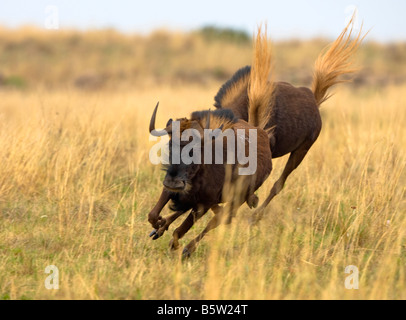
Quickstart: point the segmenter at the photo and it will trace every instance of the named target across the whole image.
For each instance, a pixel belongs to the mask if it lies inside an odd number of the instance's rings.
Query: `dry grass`
[[[272,203],[262,224],[256,228],[249,225],[250,210],[243,207],[231,226],[219,228],[206,237],[190,260],[182,262],[178,253],[168,252],[171,231],[154,243],[148,236],[151,229],[146,217],[162,189],[162,171],[148,161],[149,148],[148,123],[151,112],[157,101],[161,102],[157,125],[163,127],[169,117],[183,117],[196,110],[210,108],[221,80],[251,61],[252,49],[250,41],[209,38],[204,33],[172,34],[161,31],[147,37],[119,34],[113,31],[98,31],[83,33],[68,31],[53,33],[29,29],[12,31],[0,29],[0,298],[5,299],[351,299],[406,299],[406,197],[405,192],[406,86],[389,86],[391,82],[404,82],[406,52],[404,44],[385,46],[371,43],[364,45],[358,58],[364,69],[356,84],[369,83],[388,86],[380,89],[339,87],[336,95],[322,107],[323,129],[318,140],[300,167],[289,178],[285,189]],[[307,42],[290,41],[275,43],[276,80],[287,80],[297,84],[310,84],[313,64],[325,41],[315,40]],[[356,265],[360,271],[360,290],[345,290],[345,270],[347,265]],[[55,264],[60,270],[60,290],[45,290],[45,268]],[[271,179],[259,191],[260,198],[264,199],[287,159],[276,159]],[[185,244],[200,232],[212,214],[207,214],[181,242]]]
[[[250,211],[244,207],[231,226],[219,228],[206,237],[191,260],[182,262],[178,253],[172,254],[167,249],[170,233],[154,243],[147,237],[151,229],[146,218],[160,192],[162,175],[159,167],[152,166],[148,160],[149,147],[147,123],[157,100],[162,101],[158,124],[162,127],[169,116],[183,116],[194,110],[208,108],[218,87],[202,88],[198,86],[168,87],[161,86],[142,90],[90,93],[68,90],[0,91],[0,162],[0,297],[4,299],[215,299],[406,299],[406,225],[405,176],[406,114],[404,110],[406,87],[389,87],[379,91],[337,89],[337,93],[322,109],[324,127],[320,137],[303,163],[290,177],[286,187],[270,206],[268,214],[259,227],[249,227]],[[344,268],[353,264],[360,269],[360,290],[346,290]],[[60,290],[45,290],[45,266],[56,265],[60,272]],[[275,161],[272,177],[260,190],[259,195],[263,200],[285,163],[284,159]],[[192,229],[181,243],[185,244],[202,230],[211,213]]]

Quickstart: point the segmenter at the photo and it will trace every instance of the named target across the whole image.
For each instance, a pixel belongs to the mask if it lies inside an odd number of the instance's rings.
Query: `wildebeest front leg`
[[[198,211],[192,210],[192,211],[184,221],[178,228],[174,230],[173,235],[173,237],[169,244],[170,249],[172,250],[176,250],[180,247],[179,242],[180,239],[187,233],[197,220],[198,220],[209,210],[207,209],[203,209],[202,207],[202,209]],[[211,208],[215,214],[220,207],[218,205],[215,206]]]
[[[163,190],[159,199],[157,203],[148,216],[148,220],[155,229],[158,229],[165,223],[160,214],[162,210],[169,201],[170,199],[170,193],[165,190]]]
[[[256,208],[258,206],[259,200],[259,199],[255,194],[251,194],[248,198],[246,202],[249,207],[249,208],[253,209],[251,208]]]
[[[155,230],[151,232],[150,237],[154,237],[151,239],[156,240],[162,236],[168,229],[171,224],[179,217],[185,213],[184,211],[179,211],[174,213],[168,217],[162,218],[162,221],[164,221],[164,225],[162,226],[157,230],[155,228]]]
[[[210,231],[217,227],[223,222],[224,214],[228,212],[228,217],[225,222],[230,225],[232,218],[235,214],[240,206],[241,206],[243,202],[236,202],[230,205],[229,209],[218,206],[213,211],[215,212],[215,216],[211,219],[205,229],[183,249],[183,257],[189,257],[194,252],[199,241]]]
[[[200,234],[194,239],[184,248],[183,252],[183,256],[186,257],[190,257],[190,256],[196,249],[197,244],[210,230],[214,229],[219,225],[220,225],[223,215],[224,211],[220,210],[209,222],[208,224],[201,234]]]
[[[227,204],[228,207],[223,207],[217,206],[213,211],[215,215],[209,222],[204,230],[195,238],[191,241],[189,243],[183,250],[183,256],[187,258],[196,250],[197,245],[209,231],[214,229],[218,227],[223,221],[223,219],[226,224],[230,224],[233,216],[237,213],[238,209],[244,202],[236,201],[237,202]],[[224,219],[224,214],[228,213],[228,218]]]

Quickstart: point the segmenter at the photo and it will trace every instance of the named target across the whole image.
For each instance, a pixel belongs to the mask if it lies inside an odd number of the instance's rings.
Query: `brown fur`
[[[175,230],[171,244],[171,249],[176,249],[180,246],[178,240],[183,237],[196,221],[202,217],[208,210],[212,209],[216,216],[199,237],[193,240],[185,249],[185,254],[189,255],[194,249],[198,241],[211,229],[217,226],[226,212],[229,224],[237,209],[245,202],[252,206],[257,204],[258,200],[254,193],[263,183],[269,175],[272,169],[271,154],[268,139],[268,134],[264,131],[249,124],[245,121],[235,119],[233,115],[220,110],[210,113],[210,128],[214,130],[221,127],[223,131],[227,129],[232,129],[236,134],[239,129],[244,129],[248,138],[250,129],[257,129],[257,172],[251,176],[238,176],[239,165],[236,158],[234,165],[220,164],[211,164],[171,165],[167,166],[167,172],[164,182],[175,183],[179,176],[185,175],[188,179],[185,185],[191,186],[181,191],[164,189],[158,202],[149,215],[149,221],[156,230],[150,234],[157,240],[178,217],[190,210],[192,211],[180,227]],[[207,123],[207,112],[196,112],[188,119],[179,119],[181,131],[191,128],[199,128],[203,130]],[[159,213],[170,200],[171,208],[175,213],[168,217],[164,218]],[[227,144],[223,143],[223,158],[227,159]],[[226,203],[230,206],[227,212],[220,207],[220,203]],[[245,146],[247,152],[249,149],[249,140],[245,139]],[[235,133],[234,139],[239,139]]]
[[[227,184],[226,165],[187,165],[187,172],[197,171],[189,183],[191,187],[186,192],[174,193],[164,189],[159,201],[149,215],[149,220],[155,229],[152,234],[155,239],[160,237],[174,220],[188,210],[192,210],[181,226],[174,231],[171,248],[176,250],[179,246],[178,240],[211,208],[215,215],[201,234],[185,247],[184,254],[189,255],[195,250],[196,245],[206,233],[220,224],[225,210],[218,205],[224,202],[224,193],[230,191],[230,186],[243,186],[231,195],[228,223],[235,211],[244,201],[254,204],[257,200],[253,192],[259,188],[270,174],[272,167],[271,159],[291,153],[281,176],[273,186],[269,195],[260,208],[254,214],[256,221],[261,218],[267,205],[282,189],[290,173],[296,169],[318,137],[321,130],[321,119],[318,107],[328,98],[327,92],[330,87],[342,81],[338,76],[353,72],[350,61],[363,38],[360,31],[355,40],[351,40],[352,28],[348,31],[349,25],[326,52],[316,61],[313,85],[313,91],[307,88],[297,88],[285,82],[269,82],[272,66],[269,44],[260,27],[256,40],[253,68],[246,67],[240,70],[222,86],[215,98],[215,106],[224,112],[210,114],[210,128],[215,129],[222,126],[223,130],[229,128],[257,129],[258,134],[257,159],[257,174],[251,177],[240,177],[235,174],[236,166],[232,167],[231,182]],[[205,128],[207,113],[193,113],[191,119],[181,119],[181,130],[189,128]],[[160,216],[160,212],[171,199],[176,213],[165,219]],[[239,120],[230,119],[230,109]],[[171,173],[169,168],[167,176]]]
[[[351,60],[363,39],[360,31],[354,40],[350,39],[353,33],[352,19],[337,39],[325,53],[320,55],[315,64],[313,90],[304,87],[298,88],[284,82],[278,82],[270,85],[273,93],[273,100],[268,104],[269,114],[266,124],[263,128],[271,133],[269,141],[273,158],[277,158],[290,153],[289,159],[281,176],[274,185],[270,194],[256,214],[259,220],[265,208],[269,203],[282,189],[288,176],[301,162],[319,135],[322,126],[319,107],[328,97],[328,90],[331,86],[344,81],[339,77],[345,74],[353,72],[357,69],[352,68]],[[240,99],[238,103],[227,106],[238,117],[248,122],[250,105]],[[215,107],[223,108],[221,94],[217,94]],[[268,56],[262,61],[257,61],[258,66],[265,65],[268,69]],[[245,96],[243,92],[236,92],[237,97]],[[228,86],[233,85],[228,82]]]

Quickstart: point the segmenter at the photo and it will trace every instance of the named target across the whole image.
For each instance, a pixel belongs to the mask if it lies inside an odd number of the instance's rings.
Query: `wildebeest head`
[[[165,129],[161,130],[155,130],[155,121],[159,103],[158,103],[151,118],[149,130],[153,136],[159,136],[170,135],[169,148],[169,164],[163,166],[166,174],[163,184],[166,189],[172,192],[180,193],[187,192],[192,188],[192,180],[201,169],[204,162],[204,147],[205,139],[215,139],[217,133],[221,132],[223,126],[219,125],[216,129],[206,133],[204,129],[211,129],[210,111],[196,112],[192,115],[191,119],[184,118],[174,121],[170,119],[167,124]]]

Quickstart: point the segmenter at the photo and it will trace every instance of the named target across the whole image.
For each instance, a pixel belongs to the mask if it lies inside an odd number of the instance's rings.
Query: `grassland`
[[[79,32],[74,30],[46,31],[29,28],[13,30],[0,28],[0,86],[19,88],[32,89],[40,85],[53,89],[60,87],[72,87],[84,90],[128,89],[141,88],[146,86],[195,84],[201,86],[209,86],[226,80],[239,68],[251,63],[252,49],[250,36],[243,33],[208,28],[189,33],[173,33],[163,30],[156,31],[149,35],[123,34],[110,30]],[[370,41],[364,44],[357,57],[358,63],[362,68],[353,81],[355,86],[382,86],[406,83],[406,43],[381,44]],[[315,39],[310,41],[288,40],[274,43],[275,66],[278,79],[298,85],[310,85],[312,70],[314,62],[319,53],[330,41],[326,39]]]
[[[79,55],[61,58],[54,51],[46,60],[44,54],[22,49],[40,46],[62,48],[64,36],[52,35],[54,42],[41,33],[34,36],[27,31],[3,32],[0,36],[4,48],[6,36],[14,43],[31,38],[30,46],[25,45],[11,55],[0,54],[6,84],[0,91],[0,298],[5,299],[406,299],[406,156],[404,147],[406,143],[406,87],[402,84],[380,87],[369,85],[336,87],[334,96],[322,107],[323,129],[318,140],[300,167],[290,177],[285,188],[272,203],[260,226],[249,226],[250,209],[243,207],[231,226],[220,227],[205,238],[191,259],[182,262],[180,252],[172,253],[167,248],[171,231],[155,242],[147,237],[151,230],[146,217],[161,191],[162,171],[148,161],[148,152],[153,143],[149,141],[147,126],[151,111],[157,100],[162,101],[158,123],[162,127],[168,118],[188,115],[191,111],[209,108],[223,77],[250,61],[249,45],[227,43],[225,53],[236,52],[228,60],[218,41],[211,44],[194,35],[173,35],[202,45],[192,54],[180,46],[179,56],[190,54],[190,60],[172,58],[162,77],[144,77],[148,64],[159,65],[154,56],[115,60],[104,64],[91,35],[76,35],[95,56]],[[109,68],[114,80],[119,78],[113,70],[130,68],[130,63],[145,66],[141,79],[130,76],[92,88],[75,85],[79,73],[92,69],[102,73]],[[60,270],[60,290],[46,290],[44,268],[55,264]],[[349,265],[358,266],[360,273],[359,290],[345,290],[345,267]],[[185,70],[198,74],[206,69],[207,81],[190,81],[175,72],[175,63],[192,65]],[[263,200],[283,168],[285,158],[275,160],[272,176],[258,193]],[[203,229],[211,213],[192,229],[181,243],[186,244]],[[310,43],[303,43],[303,53],[314,60],[318,52]],[[367,64],[369,70],[392,68],[389,62],[382,66]],[[293,57],[298,51],[286,51],[291,64],[299,63]],[[212,73],[220,65],[226,72]],[[129,37],[115,34],[114,39]],[[23,60],[29,52],[32,60]],[[156,53],[162,55],[162,47]]]

